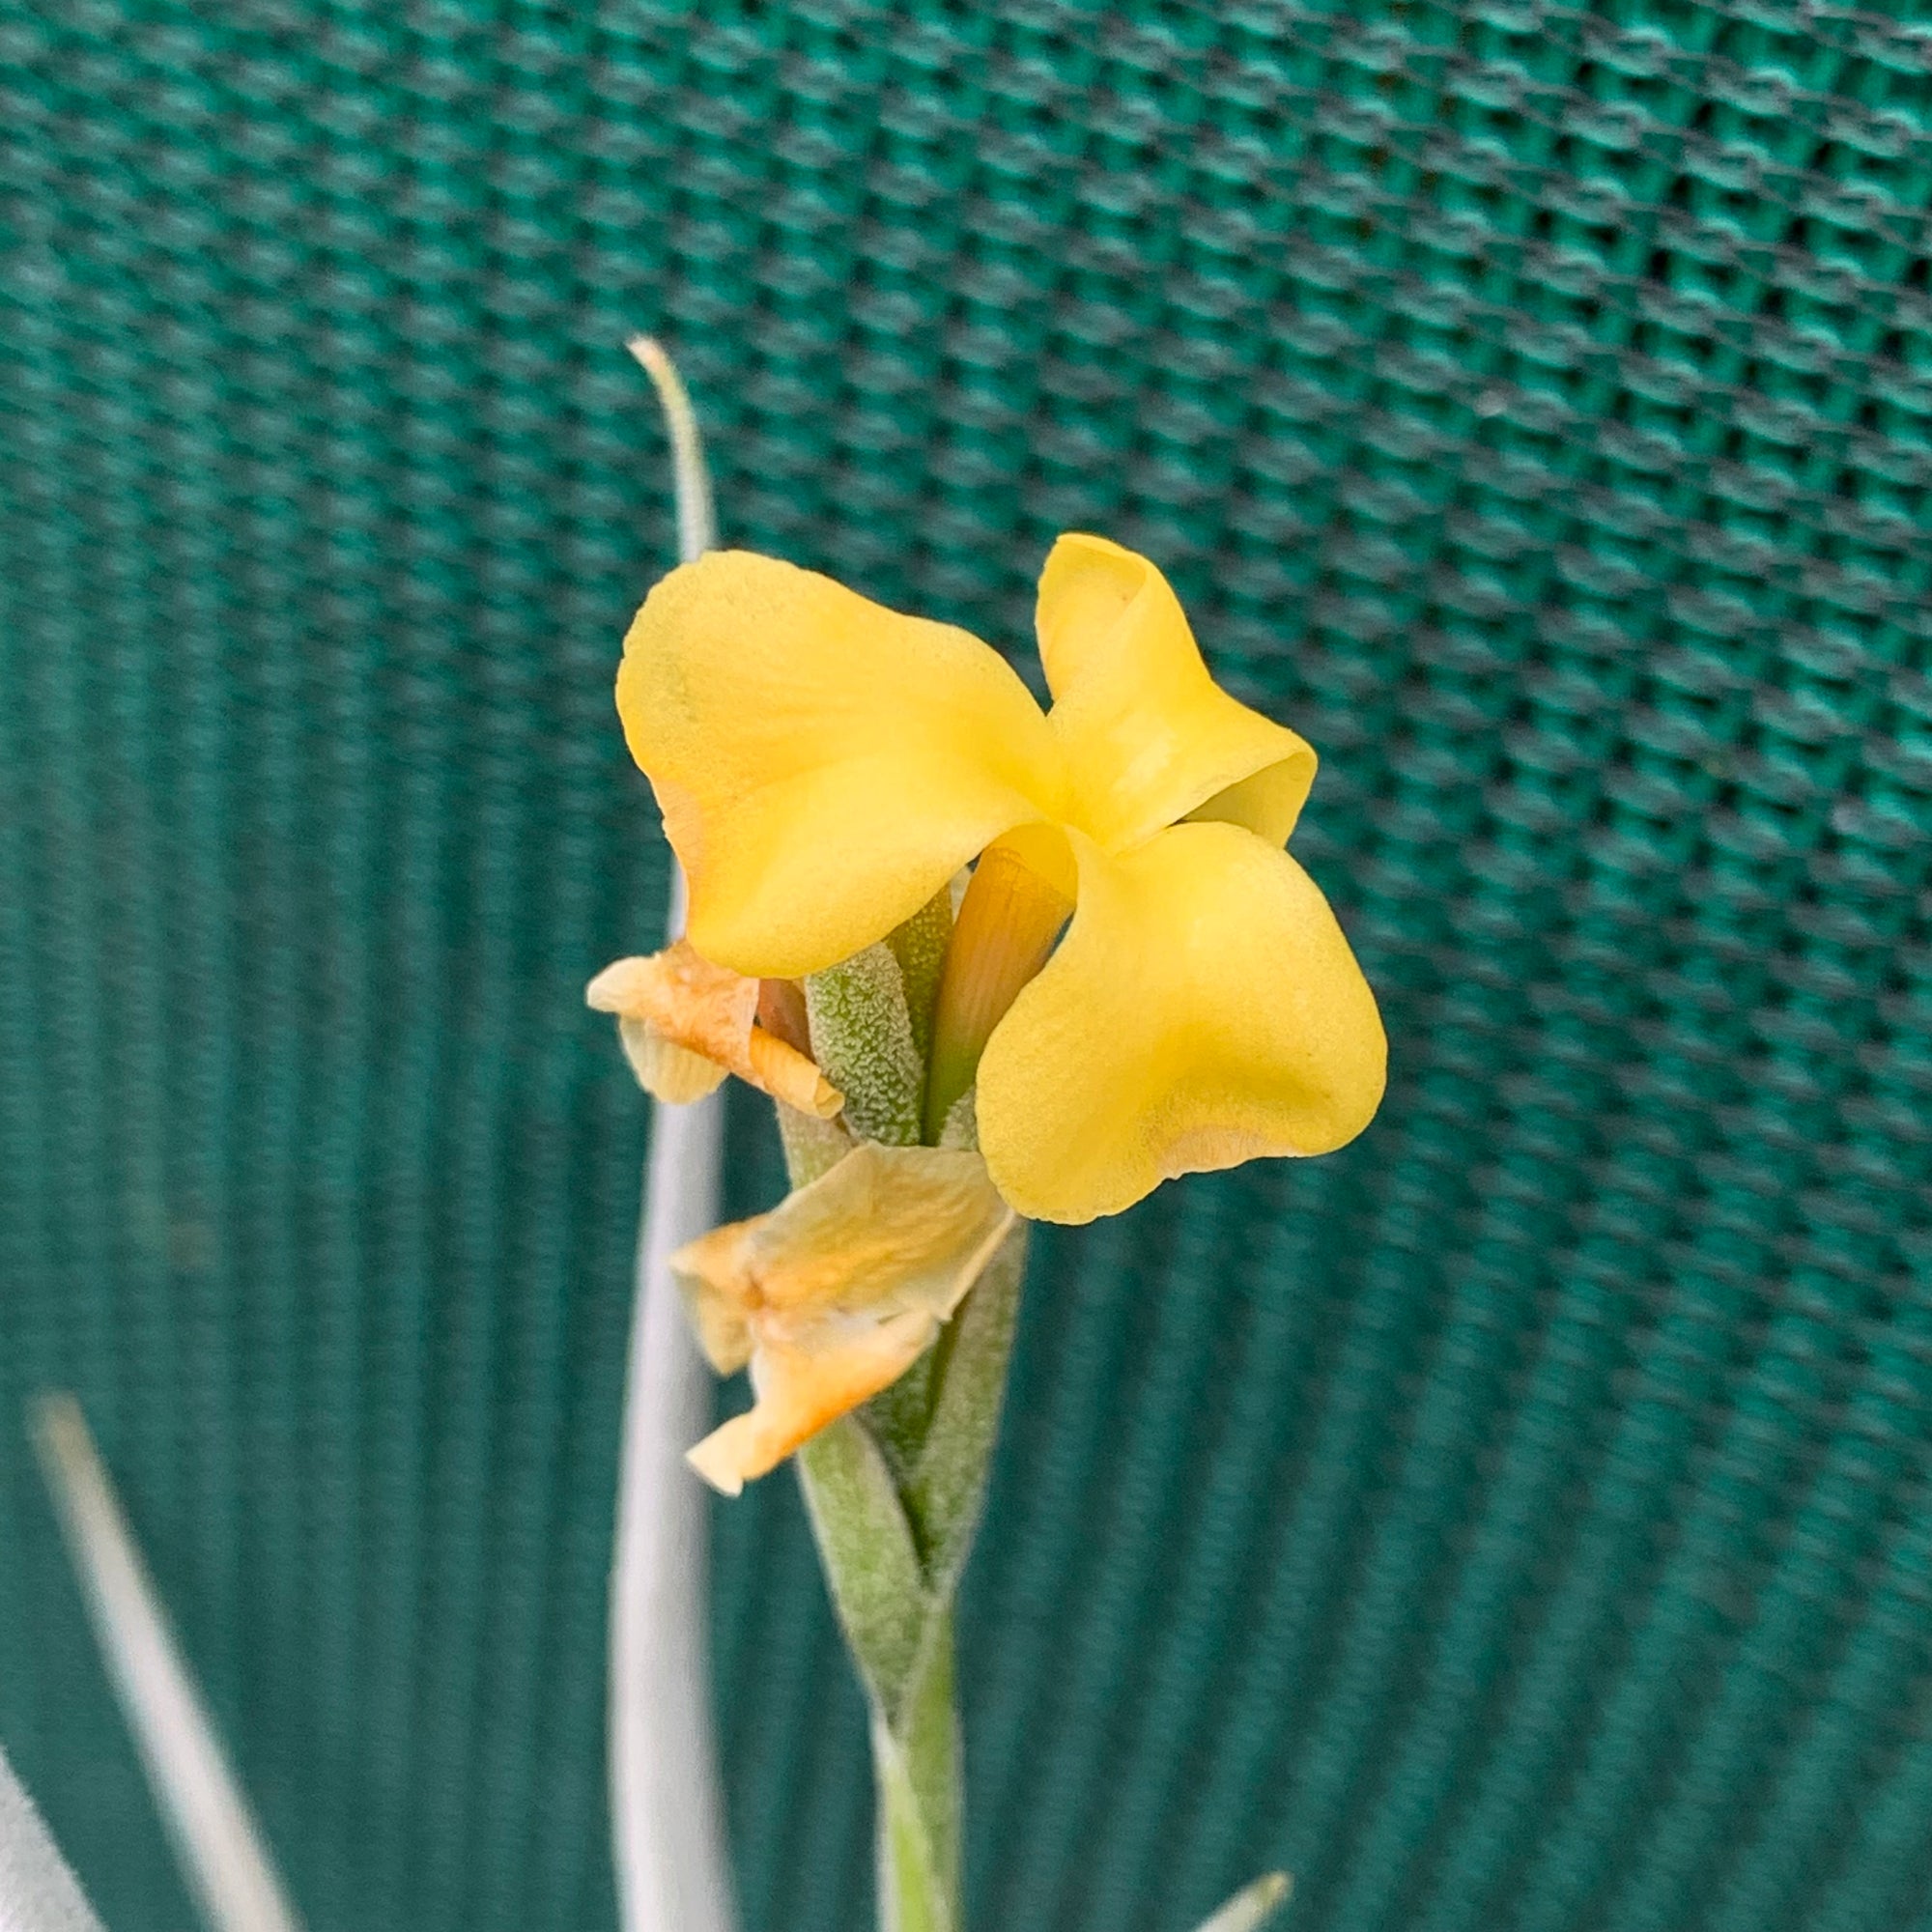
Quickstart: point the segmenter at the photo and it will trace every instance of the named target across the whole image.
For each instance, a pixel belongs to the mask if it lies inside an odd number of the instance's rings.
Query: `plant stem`
[[[796,1463],[827,1581],[868,1700],[877,1795],[876,1874],[881,1932],[962,1932],[960,1833],[962,1756],[954,1695],[953,1600],[983,1499],[1025,1264],[1026,1224],[1014,1223],[935,1346],[895,1385],[804,1444]],[[780,1110],[789,1175],[796,1189],[850,1151],[852,1132],[902,1147],[918,1143],[924,1037],[945,1009],[941,959],[952,972],[950,897],[943,891],[892,940],[804,982],[812,1054],[846,1097],[845,1122],[837,1129]],[[957,1067],[969,1079],[983,1035],[970,1038],[976,1008],[953,1022]],[[1005,873],[982,861],[982,900]],[[980,975],[954,996],[983,993]],[[1055,900],[1055,929],[1066,909]]]
[[[877,1872],[881,1932],[957,1932],[961,1922],[959,1872],[961,1753],[953,1692],[953,1636],[951,1611],[934,1614],[926,1629],[924,1644],[895,1722],[875,1711],[871,1734],[878,1789]]]

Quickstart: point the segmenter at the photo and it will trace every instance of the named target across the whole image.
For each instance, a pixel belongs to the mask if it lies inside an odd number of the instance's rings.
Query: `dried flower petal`
[[[713,964],[681,938],[658,954],[621,959],[600,973],[585,991],[590,1008],[617,1014],[626,1051],[640,1082],[659,1099],[674,1103],[696,1099],[718,1083],[689,1064],[696,1059],[738,1077],[799,1111],[826,1120],[838,1113],[843,1099],[808,1057],[756,1024],[760,982]]]
[[[776,1465],[812,1435],[895,1380],[924,1350],[979,1277],[1015,1217],[993,1187],[977,1153],[861,1143],[827,1174],[797,1191],[771,1213],[723,1227],[683,1248],[671,1260],[702,1347],[722,1374],[749,1363],[756,1403],[752,1410],[725,1423],[691,1452],[693,1465],[725,1494]]]

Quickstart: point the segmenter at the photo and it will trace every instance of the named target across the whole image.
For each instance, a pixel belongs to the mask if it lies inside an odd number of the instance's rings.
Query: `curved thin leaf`
[[[1254,1932],[1269,1918],[1291,1893],[1291,1881],[1287,1873],[1275,1872],[1259,1878],[1235,1895],[1198,1928],[1198,1932]]]

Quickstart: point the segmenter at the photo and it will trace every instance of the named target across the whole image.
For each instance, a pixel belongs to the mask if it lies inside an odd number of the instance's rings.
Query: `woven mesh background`
[[[0,0],[0,1729],[118,1932],[187,1922],[16,1426],[32,1388],[78,1387],[316,1932],[609,1925],[602,1774],[603,1588],[641,1110],[582,981],[655,934],[663,854],[607,695],[621,625],[672,547],[660,433],[620,337],[641,324],[673,340],[707,415],[727,532],[1025,649],[1031,575],[1058,527],[1101,528],[1167,565],[1227,681],[1306,731],[1326,761],[1297,849],[1332,895],[1386,1005],[1395,1078],[1380,1122],[1341,1157],[1173,1186],[1121,1224],[1040,1241],[966,1634],[975,1922],[1014,1932],[1175,1932],[1264,1861],[1296,1869],[1300,1932],[1899,1932],[1932,1926],[1932,1295],[1927,1280],[1932,577],[1932,7],[1811,0],[1220,0],[1212,6],[605,0]],[[868,1802],[860,1719],[784,1475],[719,1518],[718,1666],[736,1845],[750,1932],[862,1923]],[[746,1110],[734,1140],[741,1205],[777,1187],[766,1129]]]

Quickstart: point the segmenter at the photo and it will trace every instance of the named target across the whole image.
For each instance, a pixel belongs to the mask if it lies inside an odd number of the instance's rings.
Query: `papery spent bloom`
[[[818,1431],[898,1378],[925,1350],[976,1282],[1015,1218],[991,1186],[982,1160],[969,1151],[862,1143],[819,1179],[794,1191],[775,1211],[718,1229],[681,1250],[672,1263],[705,1355],[721,1375],[749,1367],[756,1404],[719,1427],[688,1455],[692,1465],[721,1492],[736,1494],[745,1482],[765,1473]]]
[[[1036,627],[1053,708],[1044,714],[1004,659],[964,631],[890,611],[822,576],[753,553],[715,552],[671,573],[650,594],[628,633],[616,694],[629,746],[653,786],[690,885],[689,943],[703,959],[748,979],[795,980],[848,959],[908,921],[962,866],[975,865],[946,970],[927,1101],[926,1140],[939,1140],[954,1108],[969,1108],[989,1175],[1005,1201],[1026,1217],[1075,1223],[1124,1209],[1166,1179],[1266,1155],[1320,1154],[1349,1141],[1373,1118],[1384,1085],[1385,1040],[1373,996],[1321,893],[1284,848],[1316,774],[1312,749],[1214,685],[1172,587],[1149,560],[1094,535],[1065,535],[1054,547],[1040,580]]]
[[[728,1072],[801,1112],[824,1120],[838,1114],[843,1098],[807,1056],[757,1023],[760,982],[706,960],[683,938],[657,954],[617,960],[595,977],[586,989],[586,1005],[618,1017],[620,1038],[639,1081],[657,1099],[685,1105],[714,1091]]]

